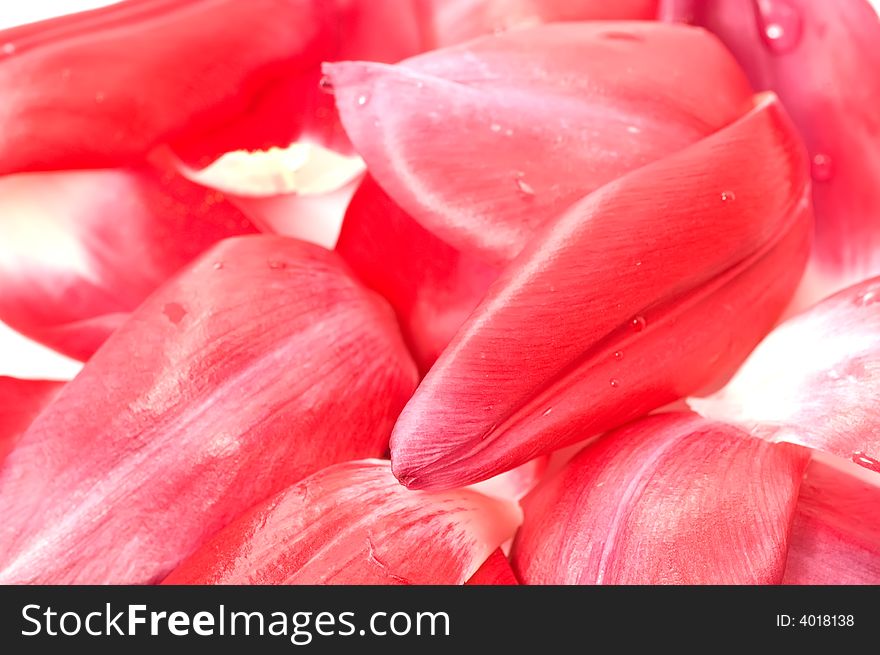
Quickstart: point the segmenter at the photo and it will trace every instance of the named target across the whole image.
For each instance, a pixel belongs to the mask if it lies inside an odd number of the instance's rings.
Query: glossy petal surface
[[[525,584],[778,584],[783,578],[789,530],[803,473],[810,452],[789,444],[772,444],[753,438],[732,427],[687,414],[661,414],[637,421],[586,447],[555,477],[542,483],[524,502],[525,520],[515,540],[512,556],[513,568]]]
[[[416,373],[387,304],[353,280],[337,256],[318,247],[282,237],[256,236],[225,240],[155,293],[123,324],[31,426],[0,471],[0,491],[6,516],[0,530],[0,580],[6,583],[148,583],[160,579],[203,542],[246,509],[313,472],[336,462],[384,453],[393,420],[416,384]]]
[[[0,466],[8,453],[14,448],[21,435],[45,406],[51,402],[63,386],[65,382],[46,380],[29,380],[0,376]]]
[[[371,460],[341,464],[319,472],[249,511],[186,561],[164,581],[170,584],[461,584],[468,580],[500,545],[512,535],[521,515],[517,506],[464,489],[437,493],[407,491],[393,478],[388,461]]]

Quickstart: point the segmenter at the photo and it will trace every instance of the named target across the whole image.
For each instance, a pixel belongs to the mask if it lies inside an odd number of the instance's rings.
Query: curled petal
[[[730,56],[718,42],[701,30],[658,23],[593,22],[550,25],[482,39],[410,59],[394,66],[350,61],[325,65],[345,129],[379,185],[418,222],[459,251],[477,252],[493,263],[508,261],[531,240],[533,231],[591,191],[622,174],[685,147],[735,119],[748,105],[751,94],[746,80]]]
[[[46,380],[29,380],[0,376],[0,467],[5,458],[34,419],[55,397],[63,386],[65,382]]]
[[[880,19],[869,1],[824,2],[813,0],[716,0],[712,2],[691,2],[683,17],[714,32],[734,54],[757,89],[772,89],[781,99],[804,138],[812,159],[813,197],[816,213],[816,245],[813,252],[814,280],[802,296],[813,301],[880,272],[880,155],[880,119],[875,108],[880,105],[880,50],[875,46],[880,36]]]
[[[322,470],[242,515],[186,561],[165,580],[164,584],[461,584],[471,578],[503,541],[512,535],[521,517],[517,506],[464,489],[437,493],[407,491],[394,479],[387,461],[368,460],[341,464]]]
[[[739,424],[753,433],[770,440],[795,442],[851,460],[875,471],[880,471],[880,407],[876,401],[880,392],[880,278],[874,278],[840,292],[779,326],[757,347],[731,381],[720,391],[705,398],[690,398],[687,403],[703,416]]]
[[[468,585],[499,585],[506,586],[519,584],[508,560],[500,548],[495,550],[483,564],[465,584]]]
[[[593,193],[544,230],[495,283],[433,367],[401,415],[392,437],[392,459],[396,475],[410,488],[447,488],[475,482],[516,466],[536,456],[610,429],[704,387],[720,385],[773,326],[798,282],[807,254],[812,229],[805,152],[778,102],[766,96],[744,118],[683,151],[631,173]]]
[[[139,303],[161,283],[217,241],[230,236],[255,232],[254,226],[222,193],[202,188],[169,171],[146,168],[15,175],[0,178],[0,275],[0,319],[29,337],[74,358],[86,360]]]
[[[515,540],[512,555],[513,568],[524,584],[779,584],[782,579],[786,556],[786,545],[802,475],[810,452],[789,444],[777,445],[753,438],[731,426],[711,422],[690,414],[659,414],[633,423],[584,448],[557,476],[544,482],[524,501],[525,520]]]
[[[807,469],[801,489],[791,534],[783,584],[880,584],[880,522],[877,511],[880,501],[880,476],[828,457],[814,457]]]
[[[202,0],[129,0],[112,6],[0,32],[0,88],[4,89],[0,122],[7,127],[0,136],[0,172],[111,167],[136,161],[158,144],[170,143],[189,161],[203,165],[226,151],[285,146],[303,133],[323,142],[344,147],[345,140],[333,110],[333,99],[319,91],[320,62],[345,56],[392,62],[421,50],[420,16],[416,3],[382,0],[345,2],[320,0]]]
[[[207,539],[243,511],[311,473],[333,463],[384,453],[393,421],[416,384],[417,375],[387,304],[353,280],[336,255],[316,246],[281,237],[257,236],[224,240],[148,298],[110,338],[27,431],[0,471],[4,516],[0,531],[0,582],[9,583],[147,583],[160,579]]]
[[[483,296],[490,283],[497,277],[499,270],[474,257],[452,248],[416,222],[391,200],[372,178],[367,177],[356,192],[346,213],[337,245],[338,252],[366,284],[384,296],[396,310],[405,336],[423,372],[427,371]]]

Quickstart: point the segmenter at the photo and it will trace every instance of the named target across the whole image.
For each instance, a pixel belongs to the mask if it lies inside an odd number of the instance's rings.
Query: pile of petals
[[[0,31],[0,320],[30,338],[85,363],[73,381],[0,379],[0,583],[101,584],[880,584],[880,118],[880,20],[867,0],[720,0],[710,3],[681,0],[127,0],[117,5]]]

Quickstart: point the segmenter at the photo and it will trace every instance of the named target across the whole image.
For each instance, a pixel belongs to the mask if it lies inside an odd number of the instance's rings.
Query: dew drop
[[[268,267],[273,270],[281,270],[286,269],[287,263],[283,261],[277,260],[268,260],[267,263]]]
[[[214,270],[222,270],[224,267],[224,263],[221,261],[217,261],[219,262],[214,262],[213,267]]]
[[[626,128],[629,133],[633,134],[637,134],[641,132],[640,128],[634,125],[631,125]]]
[[[544,411],[542,415],[545,416],[547,416],[551,414],[553,408],[551,406]]]
[[[631,325],[635,332],[639,332],[643,331],[646,327],[647,323],[646,320],[643,316],[639,315],[634,317],[631,321]]]
[[[735,200],[736,196],[734,192],[729,190],[721,192],[721,200],[724,202],[731,202]]]
[[[623,351],[618,350],[614,352],[613,357],[616,361],[620,361],[623,359],[624,355]]]
[[[514,133],[512,129],[508,129],[504,131],[505,135],[509,137],[513,135],[513,133]]]
[[[163,309],[163,313],[174,325],[179,324],[187,312],[181,304],[174,302],[165,304]]]
[[[496,133],[500,132],[502,128],[500,124],[496,123],[492,123],[490,126],[490,130],[495,133]]]
[[[521,174],[515,179],[515,183],[520,194],[526,199],[530,200],[534,198],[535,194],[534,188],[523,179],[522,179]]]
[[[12,43],[5,43],[2,47],[2,53],[5,55],[10,55],[14,54],[16,50],[16,46]]]
[[[610,386],[613,388],[618,388],[620,385],[619,379],[613,378],[610,381]]]
[[[811,166],[811,177],[817,182],[828,182],[833,176],[833,162],[830,156],[824,153],[818,153],[812,157]]]
[[[873,288],[858,295],[854,300],[854,305],[861,307],[866,307],[874,304],[880,301],[880,294],[876,288]]]
[[[335,91],[332,82],[329,77],[325,75],[320,78],[319,83],[319,87],[321,91],[328,94],[333,95]]]
[[[358,96],[357,100],[356,101],[358,106],[362,106],[360,107],[366,106],[369,101],[369,96],[365,94]]]
[[[863,467],[876,472],[880,472],[880,461],[868,455],[861,451],[853,451],[851,458],[853,462]]]
[[[789,52],[797,46],[800,40],[802,31],[802,19],[799,11],[786,0],[753,0],[758,28],[764,42],[770,51],[776,54],[784,54]]]

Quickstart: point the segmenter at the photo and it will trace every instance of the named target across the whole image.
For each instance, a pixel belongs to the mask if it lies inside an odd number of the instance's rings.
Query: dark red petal
[[[447,488],[475,482],[516,466],[536,456],[604,431],[685,396],[689,390],[722,384],[774,324],[798,282],[806,259],[812,225],[805,153],[777,100],[767,96],[741,120],[679,153],[635,171],[593,193],[547,228],[500,277],[425,378],[399,419],[392,437],[392,459],[396,475],[410,488]]]
[[[495,550],[483,564],[465,584],[468,585],[518,585],[519,583],[510,565],[509,561],[500,548]]]
[[[880,278],[874,278],[840,292],[779,326],[757,347],[730,382],[720,391],[705,398],[692,398],[687,402],[698,413],[711,418],[738,424],[755,434],[774,441],[791,441],[839,456],[880,472],[880,285]]]
[[[880,584],[880,521],[877,510],[880,505],[880,476],[828,458],[820,459],[814,458],[808,467],[801,489],[791,535],[783,584]]]
[[[5,516],[0,528],[0,580],[7,583],[147,583],[164,577],[178,562],[244,510],[316,470],[333,463],[384,453],[393,421],[416,385],[417,375],[388,306],[352,279],[338,256],[316,246],[281,237],[255,236],[223,241],[151,296],[128,318],[27,431],[0,471],[0,491]]]
[[[14,447],[22,433],[26,430],[37,415],[53,400],[65,383],[60,381],[19,379],[0,375],[0,467],[7,455]]]
[[[337,245],[338,252],[366,284],[384,296],[395,308],[406,338],[423,372],[427,371],[470,313],[482,298],[489,285],[498,275],[498,269],[449,246],[413,220],[388,197],[369,176],[360,186],[347,210]]]
[[[524,584],[777,584],[782,581],[789,532],[802,475],[809,459],[809,450],[786,444],[779,445],[752,438],[738,429],[689,414],[659,414],[633,423],[586,447],[555,477],[544,482],[524,500],[525,520],[516,537],[512,553],[512,566]]]
[[[168,277],[220,239],[256,231],[248,219],[220,193],[193,184],[171,172],[146,167],[134,169],[14,175],[0,179],[0,278],[0,319],[22,333],[74,358],[87,359],[139,303]]]
[[[387,461],[367,460],[340,464],[321,471],[248,511],[183,563],[165,579],[164,584],[461,584],[473,576],[493,551],[513,534],[522,514],[516,505],[464,489],[438,493],[410,492],[397,483]]]
[[[423,55],[393,66],[358,62],[325,65],[346,130],[379,185],[414,219],[458,250],[479,252],[489,261],[506,261],[518,253],[531,238],[533,232],[583,196],[620,175],[688,145],[735,119],[747,107],[751,93],[740,70],[721,44],[701,30],[657,23],[593,23],[550,25],[472,41],[464,45]]]
[[[773,89],[781,99],[804,138],[812,157],[813,195],[816,211],[815,277],[805,295],[813,300],[880,272],[880,154],[880,121],[876,107],[880,106],[880,22],[875,7],[865,0],[834,2],[814,0],[716,0],[712,2],[692,2],[684,17],[713,31],[728,46],[748,74],[756,89]]]

